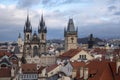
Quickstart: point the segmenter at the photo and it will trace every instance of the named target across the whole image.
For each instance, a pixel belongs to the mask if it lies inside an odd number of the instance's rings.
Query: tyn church
[[[32,27],[31,23],[29,19],[29,15],[27,15],[27,19],[25,23],[24,30],[24,41],[23,52],[23,56],[28,56],[28,55],[32,57],[36,56],[40,56],[40,54],[46,52],[46,38],[47,28],[45,24],[45,22],[43,18],[43,15],[41,15],[41,19],[38,26],[38,36],[36,32],[35,31],[33,35],[32,32]]]

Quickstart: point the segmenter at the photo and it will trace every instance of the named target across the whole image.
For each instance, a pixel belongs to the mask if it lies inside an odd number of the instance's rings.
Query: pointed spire
[[[24,30],[24,32],[32,32],[32,28],[29,18],[29,13],[27,11],[27,19],[25,23]]]
[[[21,38],[21,35],[20,32],[18,38]]]
[[[41,32],[47,32],[47,27],[46,29],[44,18],[43,20],[43,15],[42,13],[41,18],[38,28],[38,32],[40,33]]]
[[[93,34],[90,34],[89,39],[91,41],[93,41]]]
[[[43,13],[41,16],[41,20],[40,24],[41,28],[44,28],[45,27],[45,23],[43,19]]]
[[[72,18],[70,18],[68,24],[67,31],[75,31],[74,23]]]

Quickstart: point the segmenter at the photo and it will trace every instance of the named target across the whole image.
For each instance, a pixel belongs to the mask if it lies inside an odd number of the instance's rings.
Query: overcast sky
[[[27,13],[28,10],[29,12],[30,20],[32,25],[33,31],[37,31],[38,26],[40,19],[41,14],[43,13],[46,25],[48,29],[47,38],[48,39],[56,38],[61,39],[65,38],[64,37],[64,27],[67,27],[68,22],[69,18],[73,18],[75,26],[76,27],[78,27],[79,31],[78,35],[80,36],[78,37],[85,37],[89,35],[92,32],[95,37],[106,38],[112,38],[112,37],[116,38],[120,38],[120,0],[0,0],[0,41],[16,41],[18,37],[18,35],[20,32],[23,36],[23,30],[26,19]]]

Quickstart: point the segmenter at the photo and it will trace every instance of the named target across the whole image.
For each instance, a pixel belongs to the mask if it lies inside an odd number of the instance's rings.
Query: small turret
[[[93,34],[90,34],[88,41],[88,48],[93,48],[94,42]]]

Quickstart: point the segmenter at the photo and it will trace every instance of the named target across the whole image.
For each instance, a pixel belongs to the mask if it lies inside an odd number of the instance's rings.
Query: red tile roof
[[[11,68],[3,68],[3,66],[0,70],[0,78],[5,77],[3,78],[7,77],[11,77]]]
[[[58,65],[56,64],[54,64],[52,65],[48,67],[47,67],[46,71],[49,72],[56,68]]]
[[[88,69],[88,75],[89,73],[88,77],[89,75],[89,80],[120,80],[120,71],[119,69],[119,74],[116,74],[116,62],[104,61],[106,60],[102,61],[99,61],[95,60],[93,61],[89,61],[91,62],[84,67],[87,67]],[[78,70],[76,78],[78,80],[83,80],[83,77],[82,79],[78,78],[80,77],[80,73]],[[93,75],[91,78],[90,75]]]
[[[65,59],[67,58],[68,59],[72,58],[74,56],[80,52],[82,50],[79,48],[77,49],[71,49],[59,56],[58,58]]]
[[[78,70],[80,67],[84,67],[85,66],[85,62],[73,61],[75,62],[70,62],[73,68],[73,69]]]
[[[106,54],[107,52],[107,50],[105,49],[96,48],[91,52],[93,53],[102,54]]]
[[[38,73],[42,73],[42,70],[46,68],[42,66],[38,69]]]
[[[89,64],[87,67],[89,68],[89,71],[93,72],[91,71],[95,70],[95,75],[92,77],[88,79],[91,80],[113,80],[113,77],[109,66],[107,62],[102,62],[104,61],[100,62],[99,61],[97,62],[93,63],[95,62]],[[92,74],[94,73],[90,73],[88,74]],[[97,67],[94,67],[95,66]],[[95,69],[94,70],[94,68],[95,68]]]
[[[22,64],[22,71],[24,74],[29,73],[27,74],[33,73],[37,73],[37,64]]]
[[[4,55],[11,56],[11,53],[9,52],[4,51],[0,51],[0,58],[4,56]]]

